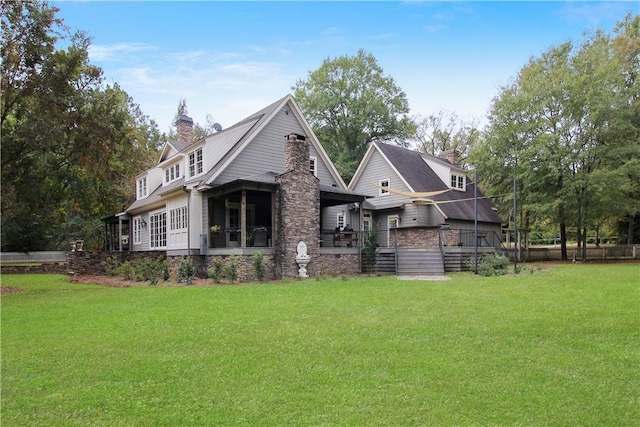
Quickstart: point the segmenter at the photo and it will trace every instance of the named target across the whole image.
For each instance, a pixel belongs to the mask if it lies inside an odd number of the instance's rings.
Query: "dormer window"
[[[175,163],[175,164],[165,169],[165,184],[172,182],[180,178],[181,177],[180,172],[180,165],[179,163]]]
[[[379,181],[379,186],[382,188],[379,188],[379,195],[384,195],[389,194],[389,191],[387,190],[390,186],[390,181],[388,178]]]
[[[148,195],[147,188],[147,178],[146,176],[137,180],[137,199],[141,199],[147,196]]]
[[[202,173],[203,171],[203,153],[202,148],[200,148],[189,154],[189,177],[193,177]]]
[[[450,188],[455,189],[463,191],[465,190],[465,175],[451,174],[451,179]]]

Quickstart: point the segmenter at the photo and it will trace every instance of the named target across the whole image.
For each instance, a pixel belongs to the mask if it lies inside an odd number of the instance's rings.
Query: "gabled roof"
[[[445,190],[449,188],[448,184],[442,181],[430,166],[428,162],[437,163],[457,172],[466,174],[465,171],[451,164],[447,161],[430,155],[398,146],[373,141],[348,187],[353,189],[374,152],[380,153],[385,160],[412,192],[423,192]],[[431,197],[436,202],[448,202],[435,204],[446,218],[473,221],[475,217],[474,212],[474,184],[468,176],[465,191],[453,190]],[[478,221],[485,222],[502,223],[501,219],[493,209],[492,203],[478,189]],[[368,200],[372,206],[377,206],[373,200]]]
[[[213,143],[217,150],[213,162],[214,166],[202,177],[198,177],[202,185],[210,185],[228,167],[275,116],[281,109],[288,107],[298,120],[311,143],[329,170],[333,178],[344,189],[346,185],[307,122],[292,95],[290,94],[246,118],[237,124],[220,132],[213,134],[207,138],[207,143]]]
[[[177,188],[184,186],[191,188],[207,189],[216,184],[215,180],[240,154],[276,115],[280,111],[285,108],[294,115],[302,127],[304,132],[318,154],[319,160],[326,165],[333,179],[337,184],[339,189],[346,190],[346,185],[303,115],[292,95],[289,94],[233,125],[192,144],[170,141],[166,143],[161,155],[158,166],[165,162],[169,162],[197,146],[207,145],[207,161],[211,166],[204,174],[191,178],[183,178],[164,187],[157,188],[148,196],[135,202],[127,208],[127,212],[145,207],[152,206],[162,200],[163,196]],[[270,180],[270,174],[268,174],[259,178]],[[247,178],[237,177],[241,180]]]
[[[186,143],[175,141],[167,141],[164,146],[159,158],[158,163],[159,164],[178,153],[190,146],[190,143]]]

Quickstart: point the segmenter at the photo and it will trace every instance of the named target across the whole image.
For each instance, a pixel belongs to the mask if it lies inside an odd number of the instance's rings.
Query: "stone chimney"
[[[455,166],[458,166],[460,153],[457,150],[453,149],[452,150],[448,150],[444,151],[441,152],[438,157],[448,161],[450,163]]]
[[[176,124],[177,130],[177,141],[183,143],[190,144],[193,140],[193,119],[185,115],[181,115],[178,119]]]
[[[309,142],[305,136],[292,133],[285,136],[284,159],[286,172],[276,177],[278,188],[276,195],[276,233],[275,270],[277,278],[298,277],[298,265],[296,264],[297,246],[300,241],[304,241],[307,246],[307,252],[311,259],[308,267],[308,274],[313,277],[316,273],[319,251],[320,225],[320,199],[319,180],[310,172],[309,157]]]
[[[285,171],[310,172],[309,155],[309,141],[307,141],[305,136],[293,133],[285,136],[284,159],[285,167]]]

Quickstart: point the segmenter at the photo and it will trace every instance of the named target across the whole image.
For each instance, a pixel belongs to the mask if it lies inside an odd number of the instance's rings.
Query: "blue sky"
[[[465,2],[391,1],[365,2],[306,2],[300,1],[264,2],[180,2],[146,1],[139,2],[53,1],[66,25],[85,31],[93,38],[89,61],[103,69],[107,84],[117,82],[141,107],[144,113],[157,121],[162,131],[168,130],[180,99],[186,99],[189,115],[203,125],[208,113],[225,128],[291,92],[291,87],[321,65],[323,59],[346,55],[353,56],[361,48],[374,55],[386,74],[394,78],[407,95],[413,116],[427,116],[443,110],[456,113],[466,120],[477,119],[482,123],[493,98],[501,87],[513,79],[532,56],[538,56],[550,47],[569,40],[580,43],[584,34],[597,28],[610,32],[627,13],[640,14],[640,0],[630,1]]]

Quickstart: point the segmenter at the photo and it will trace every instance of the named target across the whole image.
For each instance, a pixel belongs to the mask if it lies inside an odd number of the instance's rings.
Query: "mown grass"
[[[2,426],[44,425],[164,425],[285,426],[323,425],[396,426],[421,425],[503,425],[513,426],[582,425],[620,426],[635,425],[640,417],[640,264],[562,265],[531,274],[485,278],[462,272],[445,282],[401,281],[388,277],[307,280],[279,283],[201,287],[174,286],[111,288],[67,283],[63,276],[26,275],[2,276],[2,286],[21,287],[25,291],[2,296]]]

